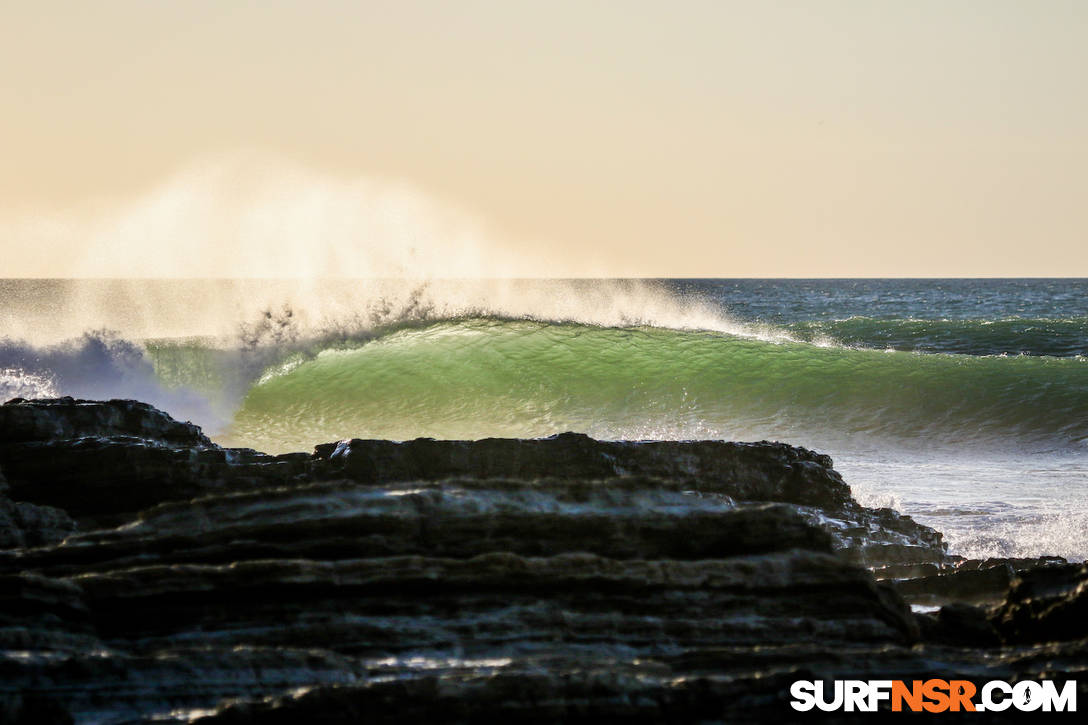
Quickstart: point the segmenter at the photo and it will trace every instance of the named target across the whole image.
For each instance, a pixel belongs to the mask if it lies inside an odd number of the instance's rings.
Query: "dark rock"
[[[91,401],[65,398],[28,400],[19,398],[13,399],[0,406],[0,443],[39,442],[93,436],[99,437],[128,436],[180,446],[213,446],[197,425],[177,421],[167,414],[145,403],[131,400]]]
[[[900,579],[912,579],[939,575],[944,569],[940,563],[930,561],[921,563],[900,564],[894,563],[877,566],[872,568],[872,573],[877,580]]]
[[[164,501],[188,499],[214,491],[248,489],[282,483],[303,472],[305,464],[298,456],[273,456],[213,447],[181,447],[130,437],[115,436],[25,443],[0,446],[0,458],[8,475],[10,496],[14,499],[61,508],[90,526],[122,522],[127,515]]]
[[[954,567],[958,570],[980,570],[998,567],[1006,567],[1014,571],[1018,572],[1045,566],[1060,566],[1068,563],[1065,558],[1056,556],[1043,556],[1039,557],[1022,558],[996,557],[984,559],[965,559],[957,562]]]
[[[70,628],[84,630],[89,619],[81,588],[68,581],[24,573],[15,575],[0,576],[0,623],[7,626],[32,623],[44,620],[56,623],[63,622]]]
[[[69,711],[54,699],[38,697],[33,695],[15,695],[8,697],[0,697],[0,725],[72,725],[74,721]]]
[[[695,490],[729,495],[737,500],[779,502],[837,508],[851,501],[849,488],[833,468],[830,457],[781,443],[736,443],[716,441],[669,441],[613,442],[597,441],[583,434],[566,433],[542,439],[487,439],[476,441],[441,441],[427,438],[403,442],[354,439],[316,446],[313,456],[313,474],[326,478],[347,478],[371,484],[410,480],[437,480],[454,477],[596,479],[630,475],[656,477],[685,483]]]
[[[0,652],[0,702],[27,696],[58,701],[82,723],[132,723],[153,714],[159,719],[172,712],[207,708],[218,702],[245,694],[249,696],[273,695],[316,685],[349,684],[367,680],[369,662],[311,649],[243,647],[221,649],[206,641],[189,647],[180,642],[166,649],[141,652],[130,646],[122,649],[91,642],[79,650],[35,652],[34,656],[6,657]]]
[[[273,722],[785,722],[797,719],[787,702],[795,679],[1083,678],[1088,660],[1083,613],[1084,571],[1048,560],[975,562],[948,555],[940,533],[892,510],[858,506],[828,457],[779,443],[603,442],[571,433],[532,441],[346,441],[283,457],[214,446],[196,429],[136,402],[12,402],[0,416],[0,460],[13,502],[0,495],[0,536],[14,548],[0,552],[0,721],[85,722]],[[1020,571],[1006,604],[994,614],[962,603],[1000,590]],[[900,593],[949,603],[934,615],[913,615]]]
[[[81,588],[73,582],[22,573],[15,575],[0,576],[0,682],[15,684],[19,679],[18,673],[36,658],[50,658],[65,653],[102,651],[104,646],[95,633]],[[25,690],[17,687],[13,690],[0,686],[0,700],[5,695],[15,695]]]
[[[855,723],[916,717],[887,713],[804,713],[804,719],[789,707],[789,687],[795,679],[814,679],[809,670],[760,672],[760,676],[687,676],[645,663],[588,661],[533,670],[505,669],[496,672],[434,675],[314,689],[260,701],[238,701],[225,704],[213,713],[190,721],[204,725],[284,725],[297,722],[334,723],[385,723],[414,722],[457,723],[589,723],[612,722],[635,723],[773,723],[788,722]],[[924,679],[933,672],[899,653],[898,669],[889,670],[886,679]],[[832,678],[857,679],[858,671],[840,664],[824,669]],[[1021,712],[987,713],[986,722],[1024,722]],[[949,670],[941,674],[950,679],[966,679],[961,671]],[[873,673],[889,663],[871,662],[863,672]],[[932,721],[923,713],[921,722]]]
[[[496,551],[536,557],[585,551],[617,559],[712,559],[801,548],[830,553],[832,538],[795,507],[787,504],[737,504],[725,497],[686,491],[681,484],[655,479],[633,477],[600,481],[544,480],[527,482],[501,479],[393,484],[380,490],[348,480],[206,497],[187,502],[164,504],[144,512],[124,528],[75,536],[62,546],[23,552],[12,565],[56,574],[159,563],[216,563],[266,558],[334,560],[411,554],[465,558]]]
[[[725,494],[739,500],[794,503],[836,509],[852,503],[848,487],[833,468],[829,457],[779,443],[673,442],[601,442],[579,434],[564,434],[538,440],[488,439],[480,441],[440,441],[420,439],[403,443],[355,440],[317,446],[311,460],[299,454],[273,457],[246,450],[224,450],[215,446],[193,425],[179,423],[147,405],[133,401],[88,402],[71,400],[31,401],[18,399],[0,407],[6,442],[0,445],[0,457],[13,499],[63,508],[77,519],[100,525],[163,501],[184,500],[215,491],[241,490],[303,478],[347,478],[371,484],[410,480],[439,480],[452,477],[593,479],[635,475],[665,478],[703,492]]]
[[[66,622],[81,629],[87,621],[87,608],[83,599],[83,591],[72,582],[24,573],[0,577],[0,622],[6,625],[23,624],[45,618],[53,622]]]
[[[943,606],[934,617],[927,615],[918,618],[921,628],[923,639],[930,642],[985,648],[998,647],[1001,643],[1001,639],[989,619],[987,609],[957,602]]]
[[[658,652],[684,646],[791,642],[803,638],[848,642],[911,641],[919,634],[908,609],[896,597],[877,587],[867,573],[830,554],[796,551],[719,560],[683,561],[614,560],[588,554],[564,554],[540,559],[495,552],[465,560],[404,557],[326,562],[287,560],[238,562],[227,566],[187,565],[143,567],[77,577],[102,635],[161,642],[169,638],[191,639],[196,631],[221,643],[320,647],[348,653],[387,652],[444,647],[457,643],[478,653],[505,647],[532,649],[536,643],[557,643]]]
[[[129,400],[91,401],[64,398],[52,400],[12,400],[0,407],[0,465],[4,470],[7,495],[14,500],[60,508],[89,528],[120,523],[130,514],[164,501],[184,500],[215,491],[242,490],[281,484],[307,473],[309,456],[302,454],[270,456],[247,449],[222,449],[211,442],[194,424],[179,422],[147,404]]]
[[[1088,638],[1088,564],[1068,564],[1047,566],[1021,572],[1004,603],[995,611],[992,621],[998,631],[1006,641],[1020,643],[1049,642]]]
[[[191,425],[177,423],[163,413],[133,401],[90,402],[65,400],[57,401],[15,401],[9,406],[22,439],[39,438],[0,445],[0,460],[10,482],[12,499],[64,509],[86,529],[120,524],[140,510],[165,502],[343,476],[370,486],[405,480],[435,481],[451,477],[583,480],[637,476],[660,478],[694,491],[728,496],[736,500],[791,503],[815,509],[813,520],[832,533],[837,547],[858,563],[870,566],[891,562],[940,560],[945,551],[939,534],[893,511],[864,509],[854,502],[829,457],[779,443],[673,442],[601,442],[583,435],[563,434],[540,440],[487,439],[480,441],[437,441],[425,438],[403,443],[355,440],[317,446],[312,458],[299,453],[273,457],[243,449],[221,449],[211,444]],[[85,423],[98,437],[55,438],[79,430]],[[118,433],[122,432],[146,431],[147,439]]]
[[[909,602],[923,604],[943,604],[953,602],[960,602],[976,604],[989,603],[996,603],[1002,600],[1015,576],[1015,572],[1008,565],[979,569],[954,570],[949,572],[920,578],[897,581],[894,585],[897,591]]]
[[[949,560],[942,535],[932,528],[916,523],[912,518],[889,509],[868,509],[851,500],[837,508],[809,508],[810,521],[831,533],[836,549],[849,560],[867,567],[874,568],[892,565],[946,565]]]
[[[60,542],[75,531],[76,527],[75,523],[65,511],[52,507],[36,505],[24,502],[15,503],[0,495],[0,549],[5,549],[41,546]]]
[[[377,682],[360,687],[321,688],[264,702],[231,703],[212,715],[193,720],[202,725],[248,725],[252,723],[283,724],[301,722],[342,723],[457,722],[586,723],[615,722],[649,723],[662,722],[751,722],[754,714],[787,716],[785,677],[769,678],[759,683],[698,680],[669,682],[647,677],[635,669],[620,671],[599,668],[572,668],[565,674],[549,671],[450,677],[425,677],[389,682]],[[741,698],[755,690],[762,690],[761,714]],[[777,707],[766,702],[777,700]]]

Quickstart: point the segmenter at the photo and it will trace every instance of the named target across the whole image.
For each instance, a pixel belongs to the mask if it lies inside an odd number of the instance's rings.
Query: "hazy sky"
[[[340,245],[340,256],[316,267],[317,273],[381,271],[380,265],[353,267],[344,257],[405,254],[375,248],[401,245],[432,267],[460,272],[461,244],[474,246],[471,257],[523,260],[488,273],[615,276],[1088,276],[1088,1],[877,0],[604,2],[263,0],[259,2],[118,0],[76,2],[0,0],[0,276],[187,274],[246,276],[243,250],[253,250],[255,211],[232,212],[237,197],[260,200],[260,229],[277,229],[260,273],[290,273],[300,250]],[[221,256],[155,257],[155,250],[203,244],[212,237]],[[375,233],[364,216],[373,213],[395,219]],[[127,266],[128,252],[146,241],[142,262]],[[279,244],[295,245],[295,253],[276,256]],[[262,192],[230,194],[248,183]],[[276,209],[294,210],[283,225]]]

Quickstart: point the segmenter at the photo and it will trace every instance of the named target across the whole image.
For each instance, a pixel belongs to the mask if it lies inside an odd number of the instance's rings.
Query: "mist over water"
[[[206,158],[182,170],[135,198],[99,199],[73,208],[0,212],[0,235],[15,242],[4,275],[16,277],[201,279],[242,277],[253,279],[397,278],[402,279],[463,278],[539,275],[545,249],[492,233],[474,213],[399,180],[374,177],[339,177],[320,173],[273,156],[251,153],[235,153]]]

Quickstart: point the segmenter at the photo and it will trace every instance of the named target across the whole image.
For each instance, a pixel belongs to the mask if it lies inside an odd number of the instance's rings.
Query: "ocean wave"
[[[46,346],[35,346],[23,341],[0,339],[0,402],[19,397],[26,398],[53,397],[64,395],[94,399],[127,398],[138,399],[169,411],[176,417],[195,421],[212,429],[223,427],[230,411],[222,408],[217,410],[208,396],[183,385],[167,385],[158,376],[153,362],[142,344],[124,339],[108,331],[87,332],[78,338]]]
[[[492,318],[467,318],[402,326],[368,340],[331,346],[287,365],[270,366],[246,395],[230,429],[230,438],[270,450],[298,449],[317,441],[351,436],[402,439],[423,435],[441,438],[530,437],[571,429],[603,438],[774,438],[833,449],[891,442],[904,446],[1015,446],[1028,450],[1081,449],[1088,437],[1088,363],[1082,358],[979,356],[879,351],[705,331],[639,327],[611,327]]]
[[[500,316],[432,317],[434,311],[411,308],[309,332],[295,329],[287,312],[269,312],[231,344],[207,338],[131,341],[104,332],[45,347],[0,341],[0,396],[6,398],[64,394],[92,398],[139,398],[201,425],[225,442],[269,451],[306,450],[316,443],[347,437],[410,438],[534,437],[570,430],[610,439],[662,438],[777,439],[829,450],[864,450],[890,444],[904,448],[1014,449],[1024,451],[1088,450],[1088,360],[1082,357],[1016,356],[906,352],[839,345],[821,336],[810,344],[790,329],[737,325],[729,331],[630,325],[602,325]]]

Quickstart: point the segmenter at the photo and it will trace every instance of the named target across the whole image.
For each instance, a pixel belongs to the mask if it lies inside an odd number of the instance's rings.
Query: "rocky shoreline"
[[[139,402],[63,400],[8,401],[0,414],[0,723],[501,722],[789,722],[789,685],[796,679],[1077,679],[1082,700],[1088,681],[1088,567],[1055,558],[978,561],[949,555],[940,533],[890,509],[860,507],[828,456],[780,443],[606,442],[571,433],[538,440],[407,441],[350,440],[316,446],[314,452],[272,456],[246,449],[221,449],[195,427]]]

